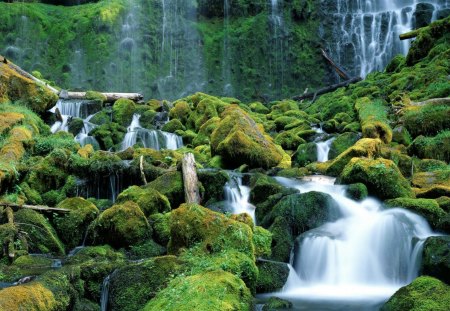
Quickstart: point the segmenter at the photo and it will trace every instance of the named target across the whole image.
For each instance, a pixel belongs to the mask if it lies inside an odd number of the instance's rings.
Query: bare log
[[[298,101],[306,99],[314,98],[314,99],[319,95],[325,94],[333,91],[341,87],[345,87],[349,85],[350,84],[358,82],[362,80],[362,78],[360,77],[356,77],[340,83],[334,84],[324,88],[320,89],[315,92],[312,92],[296,96],[295,96],[291,99]]]
[[[402,34],[399,35],[400,40],[405,40],[414,38],[418,36],[420,32],[423,28],[415,30]]]
[[[147,182],[146,177],[144,172],[143,161],[143,157],[141,154],[140,161],[140,170],[141,178],[145,186],[146,184],[147,186]]]
[[[321,49],[322,55],[330,64],[333,67],[340,77],[346,80],[349,80],[350,78],[350,77],[345,70],[333,61],[323,49]]]
[[[186,153],[182,160],[182,168],[184,188],[185,195],[185,199],[186,203],[194,203],[199,204],[200,202],[198,179],[195,161],[193,153]]]
[[[412,102],[411,104],[415,106],[423,106],[428,104],[443,105],[450,105],[450,97],[445,97],[447,98],[435,98],[427,100],[420,102]]]
[[[26,209],[30,209],[38,211],[46,211],[59,212],[66,213],[71,211],[69,209],[59,208],[50,207],[46,206],[34,205],[28,205],[24,204],[22,205],[10,203],[0,203],[0,206],[4,206],[9,207],[12,209],[17,209],[17,210],[22,208]]]
[[[129,99],[133,101],[137,102],[143,99],[143,95],[138,93],[100,93],[103,94],[106,98],[106,102],[111,103],[112,103],[121,98]],[[86,92],[65,92],[64,95],[64,99],[87,99],[86,96]]]

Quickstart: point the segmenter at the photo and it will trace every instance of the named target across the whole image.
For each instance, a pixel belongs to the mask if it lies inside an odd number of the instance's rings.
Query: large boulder
[[[292,156],[292,160],[295,165],[302,167],[313,162],[317,161],[317,147],[316,143],[312,142],[302,144],[298,146],[297,150]]]
[[[345,167],[340,176],[340,180],[342,183],[349,184],[361,182],[367,186],[370,194],[376,196],[381,199],[388,199],[400,197],[414,197],[414,194],[407,180],[403,176],[398,168],[393,161],[380,158],[375,160],[363,158],[353,158]]]
[[[450,236],[436,236],[434,237],[429,237],[424,244],[423,255],[421,266],[421,273],[432,276],[450,284]]]
[[[264,174],[257,173],[252,175],[250,179],[251,192],[250,193],[250,199],[253,204],[261,203],[266,201],[268,197],[275,194],[280,192],[283,188],[275,179],[271,177]]]
[[[220,155],[228,167],[238,167],[243,164],[247,164],[251,167],[259,167],[268,168],[276,166],[283,160],[283,151],[273,143],[272,139],[265,133],[263,128],[259,125],[245,112],[237,106],[231,104],[222,114],[222,119],[218,126],[211,135],[211,149],[212,155]]]
[[[412,283],[407,286],[400,288],[386,303],[381,309],[383,311],[402,311],[406,310],[429,311],[447,311],[450,304],[450,287],[444,283],[432,277],[422,276],[413,281]]]
[[[336,137],[333,141],[330,146],[329,157],[329,159],[333,159],[335,158],[352,146],[359,140],[360,136],[359,134],[351,132],[346,132]]]
[[[132,201],[138,204],[138,205],[147,218],[148,217],[153,214],[167,212],[171,210],[170,203],[166,196],[162,194],[153,188],[145,187],[131,186],[122,192],[117,198],[117,203],[123,203],[127,201]]]
[[[167,197],[172,207],[176,208],[177,207],[184,202],[184,188],[183,183],[182,176],[181,172],[176,171],[172,171],[165,174],[157,178],[153,181],[147,184],[146,188],[152,188],[156,190],[163,195]]]
[[[266,293],[278,291],[282,289],[286,282],[289,275],[289,269],[287,264],[281,262],[258,260],[257,265],[259,272],[257,282],[256,289],[258,293]]]

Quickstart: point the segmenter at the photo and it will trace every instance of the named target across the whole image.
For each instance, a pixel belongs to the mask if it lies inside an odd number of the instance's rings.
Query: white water
[[[277,177],[277,181],[284,186],[297,189],[301,192],[318,191],[331,195],[337,204],[340,218],[334,222],[329,222],[318,228],[306,232],[298,238],[292,263],[294,267],[282,292],[276,295],[288,299],[322,303],[326,301],[342,301],[338,303],[357,302],[364,306],[382,303],[390,297],[396,290],[412,281],[418,274],[424,240],[433,234],[425,219],[411,212],[398,208],[384,210],[380,202],[371,198],[358,202],[345,197],[345,186],[333,185],[333,179],[316,177],[303,181]],[[322,310],[319,306],[309,305],[309,310]]]
[[[225,199],[228,205],[232,210],[233,215],[234,214],[248,213],[255,223],[255,206],[249,202],[250,196],[250,187],[243,185],[242,179],[242,175],[233,172],[229,172],[230,181],[225,184],[224,189]]]
[[[110,276],[112,275],[108,275],[104,280],[102,284],[101,300],[100,303],[101,307],[101,311],[107,311],[108,309],[109,288],[110,282]]]
[[[121,149],[124,150],[135,145],[136,143],[141,142],[145,148],[151,148],[156,150],[167,149],[171,150],[175,150],[183,146],[182,137],[176,135],[172,133],[169,133],[158,130],[149,130],[142,128],[139,121],[140,115],[134,113],[132,121],[130,125],[127,129],[127,133],[122,143]]]
[[[328,156],[330,149],[331,145],[335,138],[332,138],[325,141],[319,142],[316,143],[317,151],[317,161],[320,162],[324,162],[328,161]]]
[[[402,33],[408,32],[413,28],[414,12],[418,3],[431,3],[434,7],[432,20],[436,19],[438,10],[450,7],[450,0],[431,0],[423,1],[413,0],[403,1],[381,0],[374,1],[360,0],[337,0],[333,8],[336,12],[329,12],[333,27],[330,48],[332,56],[337,62],[345,67],[354,68],[353,74],[364,77],[370,72],[383,69],[396,54],[406,55],[410,44],[410,40],[400,41],[397,37]]]

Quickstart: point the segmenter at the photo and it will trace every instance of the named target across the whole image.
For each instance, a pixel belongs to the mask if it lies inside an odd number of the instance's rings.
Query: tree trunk
[[[321,49],[322,55],[330,64],[333,67],[340,77],[346,80],[349,80],[350,78],[350,77],[342,67],[341,67],[333,61],[323,49]]]
[[[141,154],[140,161],[140,171],[142,182],[145,184],[143,185],[147,185],[147,182],[146,177],[144,172],[143,161],[143,157]]]
[[[185,195],[185,199],[186,203],[194,203],[199,204],[200,202],[198,179],[195,161],[193,153],[186,153],[182,160],[182,168],[184,188]]]
[[[121,98],[129,99],[133,101],[137,102],[143,99],[143,95],[138,93],[100,93],[103,94],[106,98],[106,102],[111,103],[112,103]],[[66,99],[86,99],[86,92],[64,92],[66,93],[62,94],[61,98]]]
[[[421,29],[424,29],[422,28],[420,29],[415,30],[402,34],[399,35],[400,40],[405,40],[414,38],[418,36],[420,32]]]
[[[356,77],[349,80],[339,83],[320,89],[315,92],[312,92],[301,95],[296,96],[291,99],[298,101],[306,99],[313,98],[317,97],[315,96],[325,94],[333,91],[341,87],[344,87],[349,85],[350,84],[358,82],[362,80],[362,78],[360,77]]]
[[[22,205],[10,203],[0,203],[0,206],[5,206],[7,207],[6,211],[8,211],[8,208],[13,209],[17,209],[17,210],[22,208],[26,209],[30,209],[38,211],[46,211],[59,212],[66,213],[71,211],[68,209],[58,208],[43,206],[35,205],[37,206],[31,205]]]

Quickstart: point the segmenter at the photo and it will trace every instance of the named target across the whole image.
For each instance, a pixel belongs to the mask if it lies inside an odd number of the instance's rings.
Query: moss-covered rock
[[[144,241],[151,236],[151,229],[144,214],[136,203],[128,201],[121,204],[117,204],[101,213],[98,219],[93,224],[92,228],[88,237],[88,241],[91,241],[97,245],[106,243],[116,248],[127,247],[134,244],[138,244]]]
[[[115,271],[111,276],[110,281],[108,305],[108,309],[112,311],[133,311],[142,309],[149,300],[155,297],[156,294],[168,284],[173,277],[182,272],[183,268],[180,260],[173,256],[166,256],[150,259],[138,264],[125,266]]]
[[[257,125],[251,117],[241,109],[236,106],[229,106],[222,115],[222,119],[219,125],[214,131],[211,136],[211,149],[212,155],[220,155],[227,166],[232,167],[237,167],[243,164],[247,164],[251,167],[258,167],[269,168],[277,165],[283,160],[283,153],[278,150],[270,137],[265,134],[261,126]]]
[[[359,201],[365,199],[368,195],[368,190],[366,186],[362,183],[354,183],[356,184],[351,184],[347,186],[346,191],[346,195],[354,200],[358,200]]]
[[[132,186],[122,192],[117,198],[117,203],[123,203],[127,201],[132,201],[136,203],[140,208],[146,217],[156,213],[162,213],[169,212],[171,208],[170,203],[166,196],[160,193],[156,190],[149,187],[144,187]]]
[[[329,157],[329,159],[334,159],[349,148],[353,146],[359,139],[360,138],[359,134],[350,132],[348,132],[340,135],[335,138],[332,142],[330,146]]]
[[[116,101],[113,106],[113,121],[123,126],[127,126],[131,123],[133,114],[134,114],[136,108],[136,104],[132,101],[131,100],[122,98]]]
[[[448,306],[450,305],[450,287],[444,283],[432,277],[422,276],[413,281],[412,283],[407,286],[400,288],[388,301],[381,309],[383,311],[401,311],[405,310],[424,311],[443,311],[448,310]]]
[[[275,143],[279,145],[283,148],[287,150],[296,150],[299,146],[299,145],[307,143],[306,142],[306,141],[298,135],[298,131],[294,130],[290,130],[292,131],[285,131],[278,134],[275,138]]]
[[[178,130],[186,130],[186,127],[182,124],[180,120],[176,119],[173,119],[168,122],[162,127],[162,131],[168,132],[170,133],[174,133]]]
[[[289,275],[289,269],[286,263],[280,263],[272,261],[261,261],[257,261],[257,266],[259,271],[256,289],[258,293],[266,293],[278,291],[282,289],[286,282]]]
[[[202,199],[206,206],[208,205],[208,202],[220,201],[224,199],[224,188],[225,184],[229,181],[229,175],[224,171],[212,171],[206,170],[204,171],[199,171],[198,174],[199,181],[201,182],[205,190],[204,194]]]
[[[291,302],[277,297],[270,297],[268,301],[264,305],[262,309],[263,311],[267,311],[282,310],[291,309],[293,305]]]
[[[317,147],[315,143],[311,142],[310,143],[302,144],[298,146],[297,150],[292,156],[292,160],[295,166],[296,165],[302,167],[307,165],[313,162],[317,161]]]
[[[76,197],[78,198],[72,198],[66,199],[58,204],[58,208],[70,209],[69,213],[60,215],[54,218],[53,223],[55,224],[55,228],[62,240],[67,246],[70,250],[71,249],[82,244],[87,229],[90,223],[96,218],[99,211],[95,205],[85,199]]]
[[[259,226],[255,226],[253,230],[253,242],[255,249],[255,257],[266,257],[271,255],[272,233],[264,228]]]
[[[0,291],[0,310],[20,311],[22,310],[39,311],[51,311],[56,310],[56,300],[52,292],[42,284],[38,282],[31,283],[7,288]]]
[[[102,150],[108,150],[114,147],[122,142],[125,136],[126,131],[125,127],[117,123],[113,122],[108,122],[93,129],[90,133],[99,143]]]
[[[446,130],[433,137],[418,136],[412,143],[408,148],[408,154],[416,156],[420,158],[430,158],[450,162],[450,130]]]
[[[155,189],[156,190],[163,195],[167,197],[172,207],[177,207],[184,202],[184,189],[181,172],[173,171],[165,174],[159,177],[153,181],[149,183],[146,187]]]
[[[450,129],[450,106],[443,104],[429,104],[422,106],[410,106],[405,109],[403,119],[405,127],[414,138],[420,135],[428,136],[432,136],[437,134],[441,131]]]
[[[276,180],[269,176],[259,173],[255,173],[257,174],[252,175],[250,179],[250,186],[251,190],[250,195],[250,200],[253,204],[257,204],[266,201],[268,197],[277,193],[281,192],[282,188],[283,188]]]
[[[382,199],[388,199],[402,197],[413,198],[414,194],[407,180],[403,176],[393,161],[380,158],[375,160],[360,158],[353,158],[345,167],[340,176],[341,182],[348,184],[360,182],[367,185],[370,194]]]
[[[435,237],[429,237],[426,241],[424,245],[422,262],[421,263],[421,272],[426,275],[432,276],[441,280],[450,285],[450,237],[446,236],[437,236]]]
[[[167,245],[170,239],[170,213],[165,213],[167,214],[154,214],[149,218],[149,222],[151,225],[153,229],[153,239],[158,243],[165,246]]]
[[[159,292],[154,299],[150,300],[148,304],[143,309],[144,311],[159,310],[177,310],[181,311],[202,310],[210,310],[212,305],[219,310],[229,311],[234,310],[250,311],[253,307],[252,296],[242,280],[230,273],[221,271],[211,271],[187,277],[179,277],[175,279],[169,284],[167,288]]]
[[[437,227],[441,219],[445,217],[446,213],[439,206],[436,200],[430,199],[422,199],[400,198],[392,199],[385,202],[388,207],[399,207],[407,209],[412,211],[422,216],[427,219],[430,224],[433,228]]]

